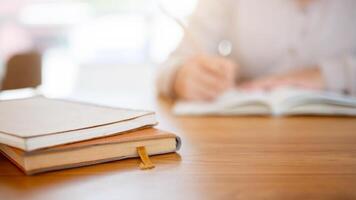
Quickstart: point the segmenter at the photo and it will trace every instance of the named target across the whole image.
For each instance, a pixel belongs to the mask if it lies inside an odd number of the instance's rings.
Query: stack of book
[[[42,172],[89,165],[135,157],[141,157],[143,164],[142,168],[149,168],[153,166],[147,160],[147,156],[175,152],[180,148],[180,138],[173,134],[153,128],[157,123],[155,112],[137,110],[114,108],[70,101],[47,98],[40,96],[30,98],[0,101],[0,151],[10,160],[27,174],[34,174]]]

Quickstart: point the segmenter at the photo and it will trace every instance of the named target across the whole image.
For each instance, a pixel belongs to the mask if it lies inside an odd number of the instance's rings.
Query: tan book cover
[[[0,151],[16,165],[27,174],[33,174],[62,169],[71,168],[95,164],[106,162],[119,160],[127,158],[138,157],[136,150],[137,147],[143,146],[146,148],[148,155],[153,155],[169,153],[177,151],[180,147],[181,143],[180,138],[174,134],[152,128],[147,128],[122,134],[95,139],[52,147],[28,152],[2,144],[0,144]]]

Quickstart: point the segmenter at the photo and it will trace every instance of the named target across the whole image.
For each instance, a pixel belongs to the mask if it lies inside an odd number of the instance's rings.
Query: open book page
[[[177,103],[174,108],[174,113],[178,115],[245,115],[256,114],[263,115],[271,113],[270,101],[269,94],[261,91],[251,92],[242,91],[235,89],[226,92],[221,96],[215,100],[210,102],[187,102],[181,101]]]
[[[299,115],[303,114],[320,115],[356,115],[356,98],[334,93],[309,90],[287,87],[289,88],[279,88],[269,92],[257,91],[251,91],[231,90],[225,93],[214,101],[210,102],[177,102],[174,108],[174,113],[180,115],[265,115],[269,114],[274,115]]]
[[[278,115],[293,115],[300,114],[339,115],[356,115],[356,98],[348,96],[330,92],[321,91],[309,90],[294,88],[281,88],[275,90],[270,94],[270,98],[271,106],[273,109],[273,114]]]

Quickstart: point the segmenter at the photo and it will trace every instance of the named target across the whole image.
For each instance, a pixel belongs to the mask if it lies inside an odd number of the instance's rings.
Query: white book
[[[144,127],[156,125],[157,121],[154,112],[138,110],[115,108],[108,107],[57,99],[51,99],[39,96],[30,98],[9,100],[4,100],[0,101],[0,143],[1,143],[27,151],[31,151],[47,147],[97,138],[121,133]]]
[[[309,90],[305,90],[293,88],[281,88],[268,92],[258,91],[252,92],[233,90],[227,92],[212,102],[188,102],[180,101],[176,103],[173,110],[175,114],[180,115],[278,115],[341,115],[356,116],[356,98],[344,95],[328,92],[322,92]]]

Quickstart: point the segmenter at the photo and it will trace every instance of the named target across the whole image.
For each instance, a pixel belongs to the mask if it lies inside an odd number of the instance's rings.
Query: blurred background
[[[134,92],[135,90],[125,91],[125,84],[135,84],[135,82],[141,82],[139,87],[146,85],[151,88],[155,69],[175,49],[183,34],[181,28],[172,20],[162,13],[161,7],[168,11],[174,16],[184,20],[192,13],[196,5],[196,0],[89,0],[85,1],[77,0],[0,0],[0,69],[4,71],[11,65],[37,65],[41,63],[41,69],[36,69],[31,71],[40,71],[42,79],[41,90],[50,97],[61,97],[80,93],[81,97],[86,96],[90,98],[99,95],[109,87],[111,91],[116,88],[120,94]],[[5,75],[21,78],[30,76],[29,72],[21,73],[14,67],[12,71],[8,69]],[[11,86],[11,82],[3,80],[3,90]]]

